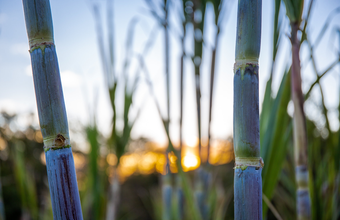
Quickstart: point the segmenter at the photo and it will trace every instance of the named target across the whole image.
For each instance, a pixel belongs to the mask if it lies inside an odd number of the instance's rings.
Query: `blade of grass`
[[[264,200],[268,207],[272,212],[278,220],[283,220],[283,219],[278,212],[275,207],[266,196],[265,194],[261,195],[263,196],[263,200]]]

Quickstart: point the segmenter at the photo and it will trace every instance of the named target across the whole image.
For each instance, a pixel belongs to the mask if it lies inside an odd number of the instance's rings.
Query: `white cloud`
[[[77,87],[81,85],[82,83],[82,78],[77,74],[69,70],[64,70],[66,71],[61,71],[61,79],[63,87]]]
[[[12,54],[17,55],[29,56],[29,51],[28,53],[29,48],[28,43],[17,43],[17,44],[12,45],[10,51],[11,49]]]

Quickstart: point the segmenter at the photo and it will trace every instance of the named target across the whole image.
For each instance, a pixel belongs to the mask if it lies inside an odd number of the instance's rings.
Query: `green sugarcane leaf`
[[[282,17],[280,13],[281,0],[275,0],[274,20],[274,24],[273,41],[273,63],[276,59],[276,56],[279,46],[280,39],[281,33],[280,31],[282,22]]]
[[[303,10],[304,0],[283,0],[285,4],[286,9],[286,13],[291,23],[297,23],[298,25],[301,23],[302,19],[302,14]]]
[[[285,4],[286,12],[286,13],[288,17],[291,22],[295,22],[297,21],[297,17],[295,15],[295,11],[293,3],[292,4],[291,0],[283,0]]]
[[[264,99],[262,104],[262,108],[260,118],[260,134],[264,134],[268,130],[268,126],[270,117],[270,112],[272,108],[274,100],[273,101],[272,94],[272,86],[273,70],[275,62],[276,56],[277,51],[279,46],[280,26],[279,21],[280,14],[279,12],[281,0],[276,0],[275,3],[274,26],[273,37],[274,35],[273,42],[273,57],[271,74],[269,79],[266,84]],[[266,135],[260,135],[260,143],[262,143],[261,148],[262,155],[265,160],[267,152],[267,150],[269,141],[271,137],[270,135],[264,136]],[[263,140],[266,139],[266,141]],[[265,143],[267,144],[262,144]]]
[[[274,189],[277,183],[284,159],[286,155],[286,151],[289,138],[290,140],[291,129],[286,129],[289,128],[290,120],[291,120],[287,112],[287,107],[290,100],[290,71],[285,74],[282,80],[278,94],[271,109],[270,116],[271,121],[269,123],[268,129],[274,131],[271,134],[271,138],[268,138],[269,142],[267,142],[267,151],[265,155],[265,162],[269,166],[264,166],[263,173],[263,193],[268,197],[266,198],[271,199],[273,194]],[[263,203],[263,212],[265,216],[266,214],[267,206]]]
[[[269,112],[265,115],[261,113],[261,117],[268,117],[267,121],[269,122],[265,123],[264,124],[265,119],[259,119],[264,123],[260,125],[264,127],[259,131],[261,131],[260,135],[261,151],[261,156],[265,162],[266,161],[268,160],[268,154],[272,139],[273,135],[274,129],[270,129],[275,126],[276,114],[278,112],[279,104],[279,100],[283,92],[287,74],[286,72],[282,81],[276,98],[265,106],[266,107],[263,107],[262,111],[267,112],[265,111]],[[269,89],[266,88],[267,98],[267,100],[269,99],[268,97]],[[262,173],[262,176],[264,176],[265,171],[265,167]],[[265,100],[263,101],[270,102]]]
[[[267,130],[269,121],[270,111],[272,107],[273,103],[272,93],[272,89],[271,86],[272,82],[271,78],[267,81],[266,85],[264,98],[262,104],[262,110],[260,116],[260,134],[264,134]],[[264,139],[265,135],[260,135],[260,143],[264,143]],[[264,154],[266,152],[265,149],[261,150]],[[262,157],[265,158],[265,156]]]
[[[100,219],[102,214],[101,210],[102,210],[101,206],[102,204],[101,202],[102,188],[101,188],[104,183],[101,180],[97,161],[99,157],[99,151],[98,132],[96,124],[94,122],[94,125],[86,127],[86,131],[88,142],[90,143],[89,164],[90,169],[89,176],[89,188],[88,190],[91,195],[90,198],[91,198],[87,209],[88,213],[86,216],[90,219]]]

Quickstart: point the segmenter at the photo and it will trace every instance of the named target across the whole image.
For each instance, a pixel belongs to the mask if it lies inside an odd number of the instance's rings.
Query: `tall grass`
[[[100,11],[98,5],[94,5],[93,10],[96,23],[96,31],[100,55],[105,82],[107,86],[107,90],[109,95],[111,107],[113,112],[111,134],[108,141],[107,140],[108,146],[107,152],[116,154],[117,162],[114,168],[114,172],[110,179],[110,185],[108,191],[106,213],[106,219],[111,220],[117,218],[118,209],[120,201],[120,187],[118,167],[119,167],[121,161],[121,157],[125,154],[127,146],[130,140],[131,131],[140,113],[140,108],[135,117],[131,119],[130,114],[134,95],[137,88],[138,80],[138,76],[131,78],[128,71],[133,55],[132,47],[134,34],[134,29],[138,21],[139,20],[135,18],[130,21],[128,31],[128,36],[126,40],[126,46],[125,50],[126,54],[123,64],[123,70],[121,74],[117,73],[115,62],[114,26],[113,17],[113,0],[108,0],[106,9],[107,27],[107,38],[105,38],[103,24]],[[118,116],[118,112],[122,112],[123,129],[121,130],[117,128],[117,122],[120,118]],[[118,95],[123,95],[123,105],[117,105]],[[118,86],[123,87],[123,91],[117,91]],[[117,106],[122,106],[122,109],[117,109]],[[93,172],[96,172],[94,168]],[[102,209],[99,206],[98,209]]]
[[[239,14],[248,15],[238,17],[238,32],[234,81],[235,85],[235,110],[234,138],[236,163],[235,170],[235,195],[231,189],[232,182],[231,165],[214,167],[209,163],[212,135],[211,127],[215,80],[221,30],[224,26],[222,22],[227,13],[221,9],[224,1],[182,1],[181,22],[183,31],[179,39],[181,49],[179,58],[180,118],[179,128],[180,138],[180,149],[175,149],[169,134],[170,112],[170,58],[170,39],[177,29],[169,23],[169,17],[176,5],[164,0],[158,2],[149,0],[149,8],[156,7],[151,13],[158,23],[141,53],[136,55],[132,49],[134,28],[139,19],[134,19],[130,22],[126,46],[126,55],[121,74],[116,71],[114,34],[113,9],[112,1],[108,1],[106,18],[108,27],[103,25],[99,8],[94,9],[102,65],[113,114],[111,136],[102,142],[100,131],[95,122],[86,127],[86,135],[91,147],[84,168],[88,174],[81,194],[82,198],[84,217],[88,219],[112,219],[136,217],[122,214],[128,212],[125,197],[120,197],[126,186],[118,182],[121,158],[127,151],[131,130],[136,119],[130,117],[132,103],[138,80],[129,78],[129,68],[131,60],[136,57],[139,62],[137,72],[145,72],[151,95],[155,100],[156,106],[168,139],[167,159],[169,153],[176,155],[178,174],[170,174],[168,160],[166,170],[167,175],[162,176],[162,189],[156,206],[159,219],[254,219],[288,219],[303,218],[300,204],[301,198],[296,196],[296,188],[301,195],[301,182],[296,183],[293,144],[293,120],[287,112],[288,103],[293,95],[291,83],[295,65],[278,70],[275,64],[279,62],[277,54],[281,47],[283,13],[282,6],[292,6],[295,10],[287,9],[289,15],[301,6],[292,1],[283,5],[280,0],[276,0],[274,7],[272,67],[266,86],[260,119],[258,115],[258,91],[259,15],[261,6],[255,4],[262,1],[240,1]],[[308,22],[313,0],[307,8],[307,15],[300,23],[301,38],[293,42],[300,47],[304,42],[309,54],[306,60],[301,56],[301,66],[311,64],[315,79],[309,86],[306,93],[298,96],[300,105],[302,96],[309,104],[317,101],[312,97],[316,93],[320,95],[320,102],[316,105],[325,124],[305,118],[306,147],[308,151],[307,160],[311,212],[310,219],[338,219],[340,215],[339,210],[339,182],[340,132],[331,130],[330,112],[335,111],[327,106],[325,95],[325,86],[320,80],[340,62],[338,58],[323,70],[318,69],[317,48],[334,15],[340,11],[336,9],[328,17],[324,26],[314,42],[310,36],[309,28],[312,24]],[[208,12],[211,2],[215,16],[214,24],[217,30],[213,38],[212,55],[208,58],[210,62],[208,137],[208,154],[206,162],[199,171],[184,173],[181,163],[182,159],[181,150],[183,146],[183,119],[186,60],[185,40],[192,36],[194,47],[192,59],[195,72],[195,90],[199,140],[205,135],[201,131],[201,111],[200,92],[204,82],[200,80],[202,73],[201,68],[203,49],[209,48],[198,37],[206,34],[199,18],[204,19],[206,14],[201,11],[202,3]],[[11,146],[10,159],[13,163],[13,172],[21,201],[23,217],[40,218],[40,189],[34,186],[35,178],[31,176],[30,165],[24,166],[27,156],[26,151],[22,151],[23,143],[7,139]],[[144,59],[155,39],[158,29],[165,33],[162,37],[166,83],[165,86],[167,103],[166,114],[162,114]],[[49,58],[55,53],[53,41],[47,37],[47,41],[30,51],[35,59],[33,69],[38,69],[36,57]],[[274,78],[283,72],[277,94],[272,84]],[[46,158],[50,160],[47,153],[61,151],[68,146],[46,148]],[[40,75],[45,75],[35,71],[34,80],[38,82],[36,89],[42,91]],[[108,155],[117,155],[117,164],[113,166],[106,161]],[[60,144],[66,136],[64,130],[53,144]],[[186,28],[187,24],[195,26],[193,36]],[[250,7],[259,14],[251,19],[252,13],[247,13]],[[46,126],[42,126],[45,142],[50,143],[46,136]],[[62,123],[66,122],[66,113],[62,108]],[[117,104],[118,95],[123,97],[123,105]],[[123,121],[122,129],[117,129],[117,121]],[[47,64],[56,64],[55,60],[41,64],[45,68]],[[262,167],[260,156],[266,161],[266,166]],[[252,153],[247,143],[256,149]],[[242,25],[248,25],[254,28],[245,27],[240,31]],[[47,168],[51,170],[51,163],[47,162]],[[50,72],[56,75],[57,67]],[[200,156],[203,147],[199,142]],[[39,111],[40,118],[46,114]],[[54,184],[50,182],[51,187],[61,186]],[[142,201],[147,210],[147,201]],[[261,172],[263,193],[261,189]],[[61,86],[56,94],[60,94]],[[8,185],[8,177],[4,182]],[[230,210],[235,208],[235,214]],[[36,38],[32,43],[36,45]],[[302,190],[308,188],[303,185]],[[63,216],[58,219],[68,218]],[[296,36],[296,30],[292,35]],[[261,153],[259,148],[261,142]]]

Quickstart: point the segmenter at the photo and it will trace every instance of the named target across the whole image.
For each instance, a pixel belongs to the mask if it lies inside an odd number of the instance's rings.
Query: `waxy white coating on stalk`
[[[260,157],[236,157],[235,160],[235,168],[244,168],[248,167],[263,168],[264,164],[264,162],[262,158]]]

